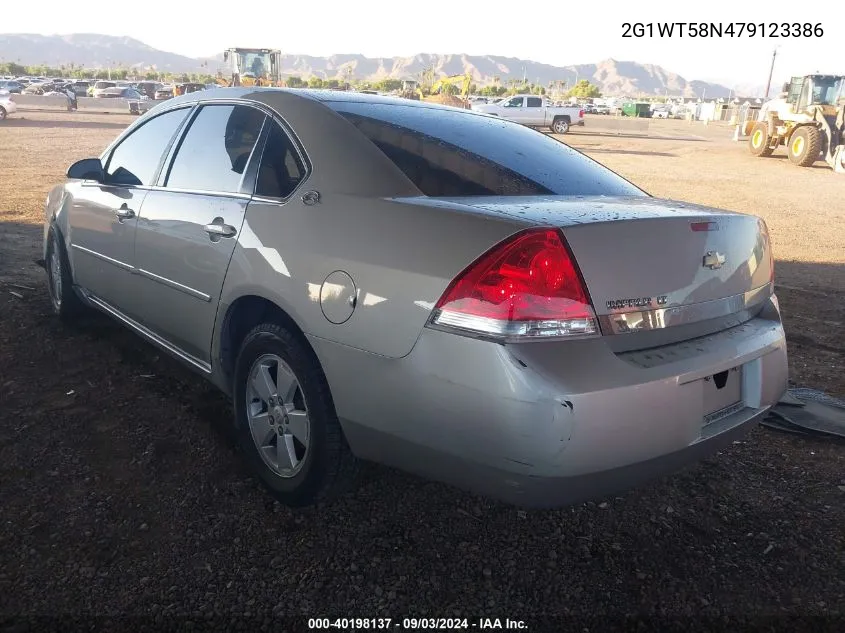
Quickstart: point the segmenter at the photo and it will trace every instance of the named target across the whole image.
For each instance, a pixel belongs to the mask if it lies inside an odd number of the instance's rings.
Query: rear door
[[[543,99],[540,97],[526,97],[525,118],[525,124],[533,126],[542,126],[546,124],[545,117],[545,109],[543,106]]]
[[[69,185],[74,200],[70,212],[70,220],[72,249],[71,253],[76,283],[122,311],[127,308],[131,273],[134,265],[134,242],[137,217],[143,201],[155,179],[169,147],[191,109],[187,107],[169,111],[152,118],[123,138],[103,159],[106,175],[106,182],[83,181]]]
[[[175,145],[169,165],[159,179],[159,186],[147,195],[139,218],[135,241],[136,266],[135,285],[136,309],[141,323],[183,352],[193,362],[207,369],[210,359],[209,347],[221,289],[252,192],[254,177],[248,177],[248,170],[264,124],[265,114],[252,106],[220,103],[202,105],[195,113],[180,141]]]

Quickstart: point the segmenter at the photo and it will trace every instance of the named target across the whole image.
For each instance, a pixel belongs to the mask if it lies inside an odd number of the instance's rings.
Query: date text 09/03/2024
[[[734,38],[748,37],[775,38],[819,38],[824,36],[824,29],[822,23],[779,22],[736,22],[724,23],[702,22],[665,22],[629,23],[622,23],[622,38],[670,38],[674,37],[703,38],[723,37]]]
[[[528,626],[523,620],[504,618],[427,618],[423,617],[389,618],[308,618],[308,628],[312,630],[331,630],[352,631],[375,630],[448,630],[452,629],[463,630],[527,630]]]

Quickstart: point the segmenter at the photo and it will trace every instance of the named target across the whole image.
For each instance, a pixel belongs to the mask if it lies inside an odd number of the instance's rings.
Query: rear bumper
[[[741,433],[779,400],[787,385],[786,343],[780,321],[758,318],[724,332],[645,352],[615,354],[601,337],[590,340],[505,346],[426,329],[410,354],[402,359],[388,359],[316,339],[311,340],[326,372],[338,412],[351,447],[356,455],[530,508],[560,506],[630,487],[644,480],[670,472],[715,451]],[[703,421],[708,411],[704,378],[734,367],[742,367],[741,400],[730,415],[706,425]]]
[[[9,114],[17,112],[17,104],[11,99],[7,101],[0,102],[0,106],[2,106]]]

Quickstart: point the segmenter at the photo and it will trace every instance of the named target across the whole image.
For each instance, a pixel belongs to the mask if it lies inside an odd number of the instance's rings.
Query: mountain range
[[[283,54],[281,68],[283,76],[297,75],[304,79],[315,76],[325,79],[350,77],[371,81],[416,78],[427,68],[433,68],[437,75],[471,74],[476,84],[487,85],[498,81],[505,86],[509,80],[523,80],[542,85],[561,80],[572,86],[578,79],[587,79],[598,86],[604,95],[661,95],[716,98],[729,96],[733,90],[721,84],[687,79],[656,65],[608,59],[595,63],[559,67],[529,60],[491,55],[441,54],[422,53],[409,57],[368,58],[358,54],[341,54],[324,57],[290,54]],[[222,62],[222,53],[204,58],[193,58],[156,49],[130,37],[95,34],[46,35],[24,34],[0,34],[0,62],[14,62],[24,65],[44,65],[55,67],[74,65],[89,68],[119,67],[177,73],[215,73]]]

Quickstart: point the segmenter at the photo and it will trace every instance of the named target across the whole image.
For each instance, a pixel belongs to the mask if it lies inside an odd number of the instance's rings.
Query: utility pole
[[[770,89],[777,52],[777,48],[776,46],[773,52],[771,66],[766,88],[765,99],[768,99],[770,91]]]

